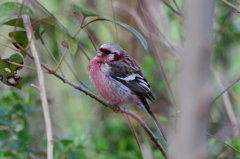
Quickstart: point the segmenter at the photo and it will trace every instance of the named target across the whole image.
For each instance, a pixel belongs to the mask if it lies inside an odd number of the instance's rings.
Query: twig
[[[154,53],[156,57],[157,55],[157,59],[160,65],[164,78],[166,82],[171,95],[175,106],[176,107],[176,111],[177,113],[178,109],[175,98],[174,97],[171,87],[166,74],[162,65],[162,63],[159,56],[157,52],[156,45],[155,47],[154,42],[152,36],[152,32],[151,34],[150,29],[145,17],[145,15],[140,1],[138,0],[139,6],[142,13],[143,18],[142,19],[146,25],[147,27],[147,31],[148,29],[150,39],[154,49]],[[177,117],[177,114],[176,115]]]
[[[90,60],[91,60],[89,56],[87,54],[82,47],[78,41],[77,43],[78,45],[81,50],[90,62]]]
[[[232,105],[229,98],[228,92],[225,92],[223,95],[223,100],[228,116],[233,126],[233,138],[235,139],[237,136],[239,132],[238,129],[238,124],[237,119],[235,115],[233,110]],[[212,71],[214,75],[221,90],[225,89],[224,88],[223,83],[222,84],[221,79],[218,75],[217,73],[213,68]]]
[[[219,0],[222,2],[234,9],[239,13],[240,13],[240,8],[239,8],[234,5],[230,3],[225,0]]]
[[[57,70],[60,66],[69,48],[67,47],[62,57],[58,63],[54,71],[58,71]]]
[[[73,74],[80,84],[82,84],[86,89],[87,87],[78,77],[69,64],[65,58],[64,57],[64,61],[67,65],[70,70]],[[62,55],[61,52],[60,54]],[[64,75],[63,77],[65,77]]]
[[[136,132],[130,120],[130,119],[127,114],[123,113],[122,113],[130,128],[136,140],[141,153],[143,159],[144,159],[143,151],[141,146],[140,141]]]
[[[118,24],[114,23],[115,25],[116,37],[118,45],[119,43],[119,39],[118,34],[117,25]],[[112,0],[110,0],[111,2],[111,6],[113,14],[113,18],[115,21],[115,13],[113,7]]]
[[[10,61],[5,61],[8,63],[18,66],[28,68],[36,71],[36,68],[35,68],[28,66],[17,63]]]
[[[15,24],[12,38],[14,39],[17,26],[17,25],[19,21],[19,20],[22,10],[24,4],[22,3],[20,8],[19,13],[17,17],[17,20]]]
[[[240,154],[240,151],[231,146],[223,141],[212,135],[208,133],[206,133],[206,134],[215,139],[219,141],[225,145],[226,146],[230,148],[236,152]]]
[[[170,3],[165,0],[161,0],[164,4],[170,8],[174,13],[180,16],[182,16],[182,13],[178,11],[175,10],[170,4]]]
[[[235,84],[240,80],[240,77],[238,77],[234,82],[227,87],[220,93],[218,93],[220,94],[215,97],[210,101],[210,105],[214,102],[220,97],[227,91]]]
[[[43,45],[46,49],[55,63],[58,64],[57,60],[55,58],[49,49],[46,45],[46,44],[43,39],[41,34],[38,32],[37,33],[40,38],[40,40]],[[65,76],[60,66],[59,67],[60,71],[62,75],[62,76],[66,77]],[[32,26],[34,25],[33,23]]]
[[[31,27],[30,20],[28,15],[22,15],[24,26],[25,27],[30,45],[31,51],[33,55],[37,71],[38,74],[39,86],[40,87],[39,92],[41,98],[43,110],[44,117],[46,126],[47,142],[47,158],[49,159],[53,159],[53,139],[52,132],[51,121],[49,113],[48,102],[47,100],[45,88],[43,71],[42,70],[40,60],[38,56],[38,51],[35,38],[35,37],[31,35],[34,35],[33,31]],[[19,0],[19,2],[22,2],[22,0]],[[31,37],[33,37],[33,40],[31,40]]]
[[[85,28],[84,28],[86,32],[88,35],[88,37],[93,45],[95,50],[97,51],[97,49],[93,41],[92,37],[89,32],[86,26]],[[82,23],[82,20],[78,12],[73,13],[75,14],[81,23]]]
[[[12,47],[6,44],[0,42],[0,44],[9,48],[15,51],[19,52],[19,50]],[[1,34],[1,36],[2,36],[2,35]]]
[[[83,18],[81,22],[80,26],[78,30],[74,36],[75,39],[77,35],[81,30],[84,22],[84,21],[86,17],[84,15]]]
[[[37,86],[33,84],[30,85],[30,86],[38,90],[39,92],[40,90],[41,89]]]

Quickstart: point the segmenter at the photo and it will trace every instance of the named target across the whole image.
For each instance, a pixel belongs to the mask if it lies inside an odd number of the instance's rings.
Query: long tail
[[[158,129],[159,132],[164,139],[166,141],[167,141],[166,136],[164,132],[156,118],[150,109],[150,108],[146,100],[147,99],[141,98],[140,97],[142,104],[143,104],[145,109],[143,110],[147,111],[152,118],[155,124]]]
[[[167,141],[166,136],[164,132],[159,123],[150,109],[147,110],[150,115],[152,118],[159,131],[159,132],[164,139],[166,141]]]

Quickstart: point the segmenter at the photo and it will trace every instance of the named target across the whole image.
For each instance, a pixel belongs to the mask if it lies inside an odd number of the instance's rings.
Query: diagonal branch
[[[229,2],[228,2],[225,0],[219,0],[222,2],[234,9],[239,13],[240,13],[240,8],[237,7]]]

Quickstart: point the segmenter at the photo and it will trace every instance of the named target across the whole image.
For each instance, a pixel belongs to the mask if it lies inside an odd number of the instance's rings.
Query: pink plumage
[[[91,79],[95,87],[98,92],[102,97],[104,99],[109,103],[113,105],[121,107],[121,106],[134,105],[141,107],[144,111],[148,112],[153,119],[160,133],[166,141],[165,135],[157,120],[151,111],[149,106],[147,103],[146,98],[153,102],[154,98],[150,91],[150,86],[144,76],[142,70],[136,61],[125,51],[118,45],[114,43],[104,43],[96,53],[97,54],[94,58],[90,60],[88,67],[88,71]]]

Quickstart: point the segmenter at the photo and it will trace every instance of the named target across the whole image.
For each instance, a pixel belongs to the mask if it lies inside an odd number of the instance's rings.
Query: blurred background
[[[103,43],[110,42],[118,43],[140,64],[146,78],[151,85],[151,89],[156,101],[150,104],[152,110],[168,136],[174,132],[177,120],[176,116],[177,110],[173,99],[165,80],[159,61],[160,60],[165,73],[171,86],[174,97],[177,103],[176,90],[176,85],[178,74],[181,68],[179,63],[183,52],[185,38],[183,21],[184,3],[180,0],[103,0],[70,0],[66,1],[50,0],[41,0],[41,4],[58,19],[71,35],[75,35],[81,23],[73,12],[73,5],[98,13],[102,18],[113,19],[123,22],[140,32],[147,41],[149,49],[147,53],[138,38],[124,28],[111,22],[105,21],[97,21],[88,25],[86,30],[82,29],[76,37],[77,40],[90,58],[95,56],[94,43],[98,49]],[[54,136],[54,158],[90,159],[95,158],[100,159],[117,158],[115,159],[141,158],[141,154],[132,132],[121,113],[116,113],[85,94],[64,83],[53,75],[45,73],[45,80]],[[38,85],[37,72],[28,68],[24,68],[17,73],[23,78],[22,91],[0,83],[0,158],[46,158],[46,140],[45,127],[40,98],[37,90],[31,87],[30,84]],[[212,56],[212,82],[220,87],[216,94],[235,80],[238,76],[240,54],[238,54],[240,38],[240,19],[236,11],[220,1],[216,1],[215,8]],[[240,92],[240,86],[237,82],[230,90],[229,93],[215,101],[212,105],[209,114],[209,127],[208,132],[237,149],[240,149],[238,124],[239,120]],[[66,78],[78,85],[82,85],[70,70],[69,65],[84,85],[97,94],[87,72],[88,60],[79,47],[74,57],[69,52],[64,59],[69,63],[63,62],[61,68]],[[142,128],[136,121],[132,119],[133,124],[139,136],[143,146],[145,157],[149,159],[156,158],[163,158],[162,154],[156,147]],[[214,138],[208,137],[209,158],[240,158],[239,154],[229,149]],[[58,62],[66,49],[45,32],[42,36],[47,46]],[[133,106],[128,108],[137,114],[143,119],[158,138],[164,144],[151,118],[141,110]],[[38,45],[42,62],[54,69],[56,65],[39,39]],[[32,10],[37,20],[51,16],[33,1],[29,0],[27,4]],[[0,58],[8,58],[14,51],[0,44]],[[7,36],[15,28],[7,25],[0,25],[0,33]],[[35,67],[34,62],[27,56],[24,60],[24,65]],[[0,17],[0,24],[17,16]],[[13,46],[10,42],[1,37],[0,42]],[[89,22],[98,17],[89,17],[85,19],[85,24]],[[238,1],[231,0],[230,2],[238,6]],[[0,5],[4,4],[7,0],[1,0]],[[92,37],[93,44],[88,36]],[[23,30],[21,27],[16,30]]]

